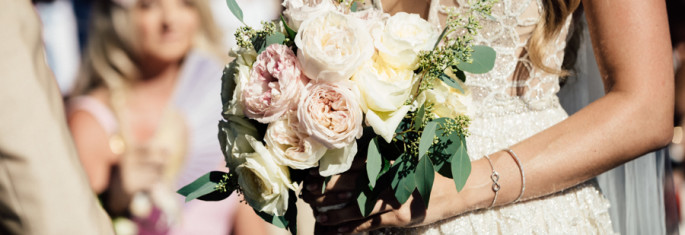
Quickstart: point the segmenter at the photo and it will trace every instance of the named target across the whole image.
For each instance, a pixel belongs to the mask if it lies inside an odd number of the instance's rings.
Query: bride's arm
[[[664,1],[653,0],[597,1],[583,0],[596,57],[603,77],[607,94],[567,119],[511,147],[517,153],[526,176],[524,200],[551,194],[578,184],[649,151],[666,145],[672,136],[674,94],[671,49]],[[341,231],[365,231],[387,226],[407,226],[430,223],[476,209],[488,207],[494,196],[491,186],[491,167],[485,159],[472,162],[472,173],[463,191],[459,193],[455,189],[453,181],[436,174],[430,206],[427,211],[422,211],[421,200],[410,199],[403,205],[395,205],[391,202],[379,202],[372,216],[362,219],[352,206],[343,209],[320,214],[318,218],[324,224],[337,224]],[[497,200],[497,206],[511,203],[519,196],[522,182],[519,167],[508,153],[501,151],[491,155],[495,169],[499,172],[501,188]],[[333,184],[330,193],[313,199],[319,203],[330,201],[325,197],[339,196]]]

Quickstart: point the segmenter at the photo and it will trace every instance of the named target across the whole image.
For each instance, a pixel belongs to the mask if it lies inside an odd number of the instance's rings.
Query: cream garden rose
[[[357,151],[356,139],[360,138],[363,134],[362,121],[363,118],[361,108],[358,102],[358,98],[352,90],[353,85],[348,82],[341,82],[337,83],[323,83],[311,84],[307,86],[306,92],[302,97],[298,107],[297,116],[300,122],[299,128],[304,133],[308,135],[329,149],[326,154],[322,158],[319,166],[321,175],[326,176],[343,172],[348,170]]]
[[[247,119],[237,116],[232,115],[227,117],[228,120],[220,122],[219,127],[220,130],[219,135],[219,141],[222,148],[222,153],[224,153],[225,161],[228,167],[232,169],[243,163],[245,154],[249,154],[255,152],[248,141],[246,136],[250,136],[255,137],[259,135],[257,130]]]
[[[411,14],[400,12],[389,18],[382,27],[382,32],[378,33],[374,33],[374,43],[381,57],[385,62],[398,69],[406,69],[415,70],[418,66],[418,53],[423,50],[431,50],[440,35],[437,28],[416,14]]]
[[[299,49],[297,57],[301,63],[304,74],[313,80],[319,82],[335,82],[349,79],[359,68],[364,62],[371,58],[374,52],[372,38],[364,23],[358,18],[331,10],[310,18],[303,22],[295,39],[295,43]]]
[[[294,169],[306,169],[318,166],[319,161],[326,152],[327,149],[321,144],[310,137],[298,132],[297,128],[299,124],[296,113],[290,112],[286,118],[270,123],[267,128],[264,140],[275,159],[278,164],[285,165]]]
[[[235,171],[238,176],[238,183],[242,191],[245,195],[245,199],[254,209],[276,216],[284,216],[288,208],[289,190],[296,190],[296,184],[291,182],[288,168],[277,164],[270,151],[258,140],[251,136],[246,136],[247,140],[255,152],[246,156],[244,162],[235,168]]]
[[[409,110],[409,106],[404,105],[410,94],[415,80],[413,71],[408,69],[396,69],[389,65],[375,55],[375,60],[367,62],[358,73],[356,73],[353,79],[359,90],[361,95],[361,102],[366,114],[366,121],[374,130],[374,132],[384,138],[387,142],[391,141],[397,127],[403,118]]]
[[[279,44],[272,44],[265,49],[257,58],[254,64],[251,72],[250,79],[243,89],[242,98],[244,115],[261,123],[269,123],[279,119],[288,111],[294,108],[298,101],[301,91],[309,81],[301,72],[299,63],[296,58],[294,52],[287,46]]]
[[[433,88],[428,90],[424,91],[426,102],[432,103],[434,108],[433,113],[439,117],[443,117],[454,118],[459,115],[464,114],[468,115],[472,100],[470,93],[470,91],[466,85],[450,73],[451,77],[458,83],[459,83],[464,90],[464,92],[454,88],[437,79],[433,83]]]
[[[243,116],[243,106],[242,93],[243,87],[249,80],[252,68],[252,65],[256,59],[257,55],[256,51],[253,49],[247,49],[236,47],[230,51],[229,56],[236,58],[228,65],[228,69],[224,69],[224,83],[228,83],[233,85],[232,92],[230,96],[230,101],[226,103],[224,110],[224,115],[232,115]],[[233,80],[233,84],[225,80]]]
[[[285,9],[283,12],[283,14],[287,20],[288,26],[297,31],[304,20],[311,17],[315,14],[317,14],[331,10],[336,10],[334,3],[330,0],[284,0],[282,4]]]

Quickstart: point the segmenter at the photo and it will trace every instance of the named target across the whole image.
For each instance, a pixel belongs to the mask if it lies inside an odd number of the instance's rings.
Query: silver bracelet
[[[493,182],[492,187],[493,192],[494,190],[495,195],[491,204],[489,208],[491,208],[495,205],[498,194],[498,192],[500,189],[501,188],[499,182],[498,184],[499,176],[499,175],[497,171],[495,171],[493,163],[492,164],[491,160],[488,155],[484,155],[484,156],[488,161],[492,169],[492,171],[491,178]]]
[[[507,151],[510,154],[515,161],[519,168],[521,173],[522,183],[521,191],[518,197],[512,202],[514,203],[518,202],[522,197],[524,195],[525,189],[525,182],[526,184],[524,170],[522,167],[522,165],[518,157],[514,151],[508,148],[503,150]]]

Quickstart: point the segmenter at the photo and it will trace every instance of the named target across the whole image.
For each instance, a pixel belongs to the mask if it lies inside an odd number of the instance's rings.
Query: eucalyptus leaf
[[[464,93],[464,89],[463,88],[460,84],[450,77],[444,73],[442,73],[439,77],[439,79],[449,86],[454,88],[458,90],[462,93]]]
[[[459,147],[452,157],[451,162],[452,173],[454,182],[456,187],[458,191],[462,190],[470,174],[471,170],[471,163],[469,157],[467,153],[466,144],[464,138],[459,143]]]
[[[464,72],[460,70],[456,69],[454,70],[453,70],[457,78],[461,80],[463,82],[467,81],[466,80],[466,76]]]
[[[244,24],[243,17],[243,13],[241,9],[237,3],[236,0],[226,0],[227,5],[230,10],[236,18]]]
[[[251,42],[256,52],[261,53],[264,49],[266,46],[266,38],[262,37],[253,36],[251,39]]]
[[[178,193],[186,197],[185,200],[186,202],[203,197],[203,196],[207,196],[215,192],[219,181],[221,180],[226,173],[217,171],[213,171],[205,174],[194,181],[178,190],[177,193]],[[227,188],[227,192],[219,192],[215,193],[213,197],[207,197],[206,200],[220,200],[227,197],[235,190],[232,188]],[[230,187],[230,184],[225,186]]]
[[[416,113],[414,121],[414,130],[419,130],[421,127],[422,126],[425,114],[425,104],[422,104],[421,106]]]
[[[423,157],[418,163],[416,169],[415,181],[417,190],[421,196],[423,200],[426,207],[428,207],[431,191],[433,185],[435,174],[434,168],[432,162],[430,161],[430,157]]]
[[[273,44],[283,44],[283,43],[285,40],[285,35],[279,32],[275,32],[267,36],[266,39],[265,46],[260,49],[259,52],[260,53],[266,49],[269,46]]]
[[[421,137],[419,145],[419,151],[418,156],[420,160],[426,153],[429,149],[431,145],[433,145],[435,135],[436,137],[436,132],[437,122],[431,121],[425,127],[421,136]]]
[[[350,7],[351,12],[357,12],[358,10],[358,4],[356,1],[352,3],[351,8]]]
[[[377,178],[383,166],[382,156],[380,154],[377,142],[378,142],[378,138],[375,138],[370,141],[368,148],[367,155],[366,169],[369,182],[370,187],[376,187]]]
[[[360,210],[361,214],[365,217],[369,215],[372,211],[376,203],[377,199],[377,195],[371,190],[367,187],[366,187],[360,191],[357,197],[357,204]]]
[[[495,50],[487,46],[478,45],[472,47],[473,51],[471,55],[473,62],[469,63],[462,62],[457,65],[458,69],[463,71],[475,74],[480,74],[485,73],[490,71],[494,66],[496,55]]]
[[[407,171],[405,176],[400,180],[401,189],[396,192],[395,195],[397,200],[402,204],[404,204],[408,199],[416,188],[417,187],[415,178],[416,176],[415,172],[409,171]]]

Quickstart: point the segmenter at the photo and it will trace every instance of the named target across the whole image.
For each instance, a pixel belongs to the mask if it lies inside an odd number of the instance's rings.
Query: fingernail
[[[328,218],[327,217],[325,214],[320,214],[316,216],[316,218],[317,222],[322,223],[326,222]]]
[[[316,190],[317,187],[316,184],[311,183],[306,185],[306,189],[309,191],[313,191]]]
[[[338,196],[339,199],[348,199],[352,197],[352,193],[350,192],[345,192],[343,193],[339,193]]]
[[[347,227],[340,227],[336,230],[340,233],[344,233],[349,231],[349,228]]]

